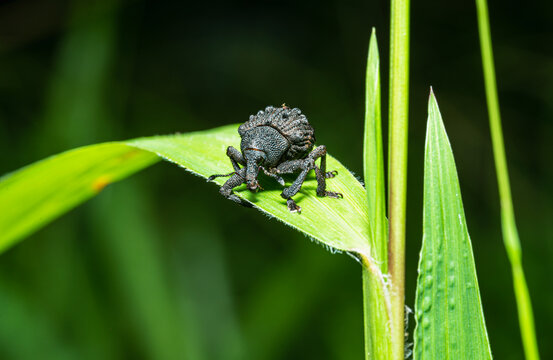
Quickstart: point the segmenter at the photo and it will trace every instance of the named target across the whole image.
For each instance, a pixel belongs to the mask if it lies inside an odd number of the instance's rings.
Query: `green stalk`
[[[486,0],[476,0],[478,20],[485,86],[491,133],[501,207],[502,228],[504,243],[511,265],[521,333],[526,359],[539,359],[539,353],[535,333],[533,315],[530,298],[522,266],[522,260],[520,243],[516,226],[509,181],[507,165],[503,139],[496,83],[492,49],[488,10]]]
[[[404,301],[405,255],[406,191],[407,178],[408,92],[409,58],[409,0],[392,0],[391,5],[390,84],[389,119],[390,124],[389,147],[389,248],[389,258],[388,267],[391,278],[391,305],[392,309],[391,330],[393,359],[404,359]]]

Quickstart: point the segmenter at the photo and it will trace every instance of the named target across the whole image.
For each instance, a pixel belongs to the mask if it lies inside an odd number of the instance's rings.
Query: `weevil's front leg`
[[[301,207],[296,204],[292,197],[298,193],[308,173],[312,169],[305,167],[302,171],[298,177],[290,187],[284,189],[282,193],[281,192],[281,197],[287,200],[287,206],[290,212],[296,212],[301,213]]]
[[[303,159],[301,160],[292,160],[286,161],[278,165],[275,169],[276,173],[279,174],[291,174],[296,172],[304,167],[304,164],[305,160]]]
[[[229,146],[226,153],[230,160],[235,171],[227,174],[215,174],[209,177],[207,181],[210,181],[218,177],[227,177],[232,175],[236,173],[241,169],[239,165],[240,164],[245,166],[246,164],[242,154],[235,148],[231,146]]]
[[[229,146],[226,153],[227,155],[230,159],[235,172],[238,172],[240,169],[239,163],[240,164],[244,166],[246,165],[246,163],[241,152],[235,148],[231,146]]]
[[[239,204],[247,207],[251,207],[251,204],[242,199],[234,194],[232,190],[237,187],[244,183],[245,183],[245,177],[246,169],[242,168],[235,172],[223,185],[220,189],[220,194],[226,198],[231,200]]]
[[[306,166],[305,159],[300,160],[292,160],[284,162],[278,165],[275,170],[277,174],[289,174],[297,172],[299,170],[303,170],[298,177],[291,186],[283,190],[281,194],[282,197],[287,200],[287,206],[289,211],[301,213],[301,207],[298,206],[291,197],[297,193],[300,189],[304,181],[307,174],[310,169]]]
[[[335,198],[343,198],[343,194],[336,192],[326,191],[326,178],[334,177],[337,173],[336,171],[326,172],[326,146],[322,145],[319,146],[309,154],[309,157],[313,159],[313,161],[320,157],[321,159],[320,164],[320,168],[316,166],[314,168],[317,180],[318,185],[316,191],[318,196],[325,196]]]
[[[284,186],[285,184],[285,183],[284,179],[275,173],[271,172],[265,168],[261,166],[260,167],[260,168],[266,175],[271,177],[275,179],[280,185]]]

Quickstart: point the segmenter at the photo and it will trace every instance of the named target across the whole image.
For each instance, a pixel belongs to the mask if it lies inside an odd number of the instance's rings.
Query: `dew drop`
[[[455,269],[455,263],[454,261],[450,261],[449,264],[449,269],[450,271],[454,271]]]
[[[433,276],[431,275],[427,275],[425,279],[425,284],[428,289],[432,287],[433,283]]]
[[[450,297],[448,303],[450,309],[453,310],[455,307],[455,299],[454,297]]]
[[[454,286],[455,281],[455,277],[454,275],[450,275],[448,278],[448,284],[450,287]]]
[[[425,312],[429,311],[432,305],[432,300],[430,296],[426,296],[425,298],[424,296],[422,307],[423,311]]]
[[[430,327],[431,323],[430,319],[427,317],[425,317],[422,324],[425,329],[428,329]]]
[[[431,260],[428,260],[426,263],[426,267],[428,271],[431,271],[432,269],[433,264]]]

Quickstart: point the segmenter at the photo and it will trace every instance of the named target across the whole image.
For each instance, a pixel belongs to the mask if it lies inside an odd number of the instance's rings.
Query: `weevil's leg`
[[[290,187],[284,189],[282,193],[281,192],[281,197],[287,200],[287,206],[289,211],[301,213],[301,208],[294,201],[291,197],[297,194],[306,178],[307,174],[311,169],[309,168],[304,168],[298,177]]]
[[[240,169],[239,163],[240,164],[244,166],[246,165],[246,163],[241,152],[235,148],[231,146],[230,145],[227,149],[227,155],[230,159],[235,172],[238,172]]]
[[[226,198],[231,200],[239,204],[247,207],[251,207],[251,204],[240,198],[234,194],[233,194],[232,190],[236,187],[240,186],[241,184],[245,183],[245,168],[243,168],[236,172],[235,172],[233,176],[226,181],[220,189],[220,194]]]
[[[325,196],[335,198],[343,198],[343,195],[341,193],[326,191],[326,178],[334,177],[335,176],[334,172],[326,172],[326,146],[321,145],[311,152],[308,157],[313,159],[313,161],[320,157],[321,159],[320,163],[320,167],[314,166],[315,171],[318,185],[316,191],[318,196]]]
[[[321,156],[320,169],[322,173],[323,175],[324,173],[325,178],[332,178],[334,177],[339,173],[335,170],[327,172],[326,169],[326,146],[325,148],[324,155]]]
[[[240,151],[239,151],[235,148],[231,146],[229,146],[226,153],[230,160],[235,171],[228,174],[215,174],[209,177],[207,181],[210,181],[218,177],[227,177],[232,175],[240,171],[241,168],[240,168],[239,164],[246,165],[245,161]]]
[[[280,196],[287,200],[287,204],[288,208],[291,212],[297,212],[301,213],[301,207],[298,206],[291,197],[298,193],[302,186],[309,171],[313,169],[315,165],[314,160],[308,156],[306,159],[296,160],[292,160],[285,162],[281,164],[276,168],[279,173],[293,173],[301,169],[302,171],[290,187],[284,189]]]
[[[261,166],[260,169],[262,169],[264,173],[268,176],[272,177],[272,178],[276,179],[276,180],[280,185],[284,186],[285,184],[285,182],[283,178],[274,173],[273,173]]]
[[[334,178],[338,173],[337,169],[332,171],[326,172],[325,174],[325,178]]]
[[[305,160],[301,159],[303,160],[291,160],[284,162],[280,164],[276,167],[276,172],[279,174],[291,174],[296,172],[304,167]]]

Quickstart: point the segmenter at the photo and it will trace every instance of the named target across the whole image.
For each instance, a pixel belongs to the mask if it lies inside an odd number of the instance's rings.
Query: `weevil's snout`
[[[253,163],[248,162],[247,164],[246,175],[246,180],[247,186],[250,191],[255,192],[259,191],[261,188],[258,182],[257,178],[259,170],[259,166],[255,162]]]
[[[257,180],[252,180],[254,181],[248,181],[247,184],[248,189],[253,192],[257,192],[262,189]]]
[[[256,192],[262,189],[259,184],[257,178],[260,167],[263,163],[266,157],[263,151],[256,150],[258,149],[252,150],[248,149],[245,153],[246,163],[247,161],[246,177],[246,181],[248,189],[253,192]]]

